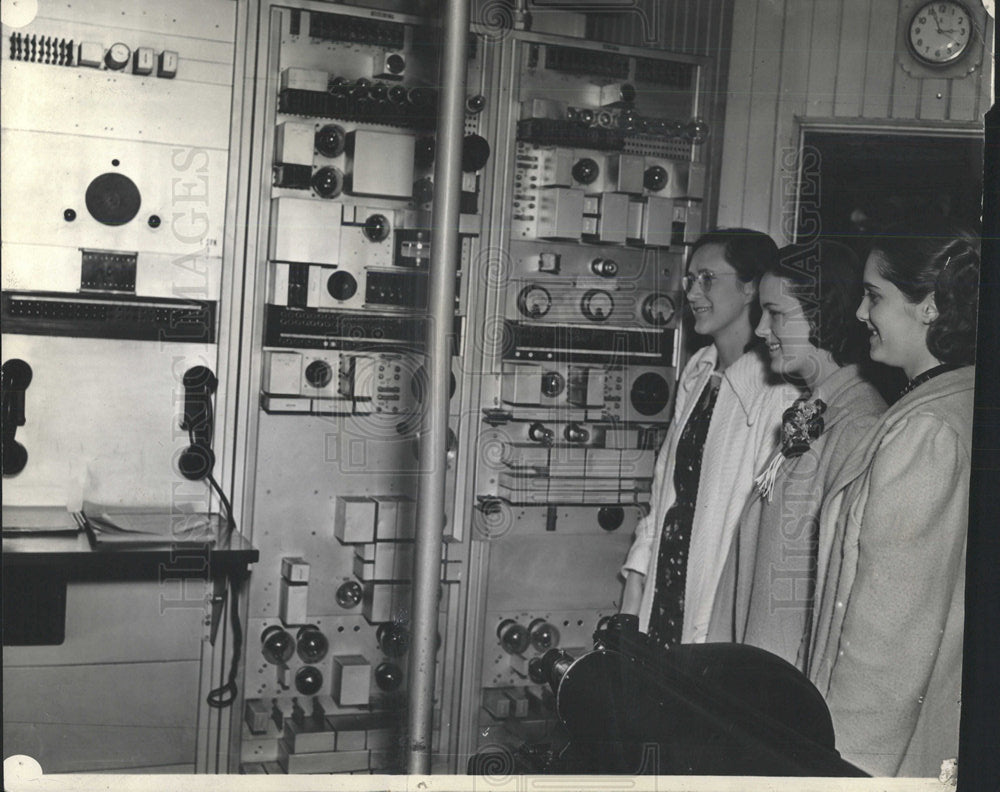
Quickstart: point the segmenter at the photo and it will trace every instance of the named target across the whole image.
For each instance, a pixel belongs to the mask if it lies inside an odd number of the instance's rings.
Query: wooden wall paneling
[[[752,91],[757,3],[739,2],[734,5],[732,42],[730,48],[730,60],[729,75],[726,91],[727,100],[722,155],[719,169],[720,175],[718,222],[719,226],[736,226],[740,224],[743,212],[745,178],[748,158],[747,143]]]
[[[752,102],[750,108],[746,151],[747,165],[744,188],[743,226],[764,231],[770,227],[771,192],[774,179],[773,154],[777,129],[777,118],[782,56],[781,47],[787,2],[776,4],[762,3],[757,14],[755,37],[756,44],[752,68]]]
[[[804,115],[807,106],[808,70],[804,65],[808,63],[815,3],[786,3],[786,15],[781,47],[783,54],[773,157],[774,182],[772,186],[769,230],[779,244],[791,242],[794,237],[795,223],[794,212],[798,173],[796,153],[798,149],[798,125],[795,117]]]
[[[861,115],[864,95],[866,87],[865,74],[870,16],[872,9],[871,0],[853,0],[844,4],[841,20],[838,54],[838,65],[835,84],[834,115],[838,117],[856,117]]]
[[[917,118],[920,96],[920,80],[911,76],[904,71],[898,63],[894,67],[894,79],[891,109],[891,117],[895,119],[911,120]]]
[[[950,84],[954,80],[940,79],[923,79],[921,86],[921,96],[919,106],[919,117],[923,120],[942,120],[946,119],[950,95]]]
[[[836,37],[841,25],[841,10],[843,3],[826,0],[815,0],[809,56],[806,67],[808,71],[808,100],[807,115],[828,117],[833,115],[839,51]]]
[[[984,82],[981,69],[962,79],[955,79],[950,81],[950,91],[947,118],[953,121],[970,121],[981,120],[978,114],[979,98],[981,91],[981,82]]]
[[[865,118],[888,118],[890,111],[895,70],[897,25],[898,19],[896,0],[873,0],[867,43],[867,54],[864,78],[864,92],[861,115]]]

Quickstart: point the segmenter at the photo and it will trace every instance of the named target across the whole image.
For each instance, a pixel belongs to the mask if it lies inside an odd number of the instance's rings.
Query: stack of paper
[[[218,534],[219,518],[215,514],[171,512],[166,509],[154,509],[146,507],[109,507],[86,503],[78,518],[94,546],[129,545],[171,546],[176,545],[209,545],[214,543]]]

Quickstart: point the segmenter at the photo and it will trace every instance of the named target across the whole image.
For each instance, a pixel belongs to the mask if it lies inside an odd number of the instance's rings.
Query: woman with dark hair
[[[820,536],[831,544],[820,548],[814,621],[807,672],[828,702],[842,755],[875,775],[936,776],[943,760],[957,756],[960,706],[967,519],[969,488],[979,259],[977,238],[945,221],[927,221],[891,229],[875,240],[864,270],[864,296],[856,314],[870,332],[871,359],[902,369],[910,381],[899,398],[853,452],[835,478],[822,507]]]
[[[621,612],[639,615],[639,629],[660,646],[705,641],[717,585],[739,515],[752,487],[754,474],[774,449],[783,408],[794,398],[794,391],[773,380],[760,350],[752,350],[753,324],[759,316],[756,281],[777,256],[776,244],[765,234],[744,229],[727,229],[707,233],[694,244],[683,283],[696,334],[711,337],[712,343],[696,352],[685,367],[676,392],[673,418],[655,464],[650,513],[641,521],[623,570],[626,581]]]
[[[861,375],[858,364],[867,358],[867,333],[853,315],[862,293],[860,263],[848,246],[821,239],[813,244],[786,246],[761,278],[759,293],[763,314],[755,333],[766,341],[773,372],[801,384],[806,395],[784,410],[781,445],[763,471],[739,521],[737,540],[733,543],[717,595],[709,639],[747,643],[763,648],[802,668],[812,602],[818,538],[818,518],[823,495],[851,451],[887,408],[877,390]]]

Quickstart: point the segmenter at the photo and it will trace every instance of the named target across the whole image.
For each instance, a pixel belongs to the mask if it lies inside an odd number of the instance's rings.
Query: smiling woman
[[[753,644],[803,668],[819,544],[818,517],[824,494],[845,459],[886,408],[874,386],[864,379],[857,364],[865,357],[866,333],[853,314],[861,295],[860,264],[849,247],[821,239],[813,244],[785,246],[763,275],[760,286],[762,316],[755,333],[766,341],[773,372],[801,384],[807,396],[785,410],[782,445],[757,481],[757,488],[741,514],[736,538],[731,547],[715,601],[709,639]]]
[[[820,547],[815,610],[807,672],[827,700],[843,756],[867,771],[879,775],[936,775],[942,762],[957,755],[960,706],[967,519],[969,495],[976,317],[979,270],[978,242],[974,236],[944,220],[923,220],[891,229],[877,239],[865,267],[865,296],[857,313],[870,330],[872,357],[904,369],[911,383],[841,467],[823,503],[819,535],[830,547]]]
[[[753,476],[774,449],[782,411],[796,394],[771,375],[758,349],[752,349],[753,324],[760,316],[756,287],[760,274],[776,261],[777,245],[764,233],[743,229],[711,231],[699,239],[693,249],[684,285],[696,332],[710,337],[713,343],[694,354],[679,378],[674,417],[656,461],[649,514],[641,521],[623,570],[626,580],[621,612],[639,615],[639,628],[661,647],[705,640],[718,581],[740,511],[752,488]]]

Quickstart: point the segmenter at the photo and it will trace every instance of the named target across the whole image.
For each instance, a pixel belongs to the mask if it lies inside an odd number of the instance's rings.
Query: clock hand
[[[940,34],[944,32],[941,28],[941,24],[936,12],[933,6],[931,6],[930,9],[931,16],[933,17],[937,31]]]

